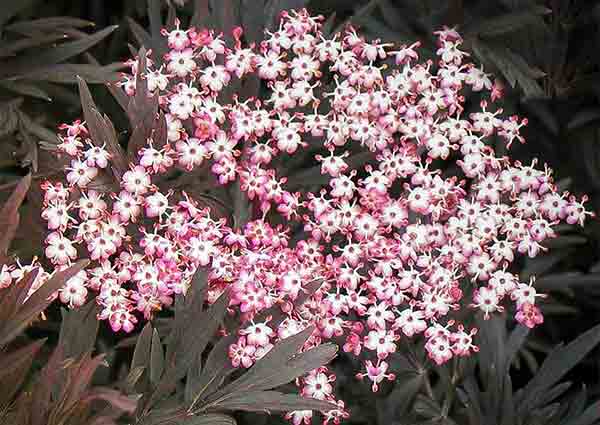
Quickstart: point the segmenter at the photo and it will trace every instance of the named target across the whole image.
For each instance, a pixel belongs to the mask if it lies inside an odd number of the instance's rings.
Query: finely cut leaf
[[[52,100],[48,94],[37,86],[28,83],[6,80],[4,81],[0,81],[0,87],[18,94],[48,101]]]
[[[370,14],[377,6],[380,0],[371,0],[357,9],[356,9],[354,13],[334,30],[334,33],[342,33],[345,27],[358,19]]]
[[[148,138],[153,137],[153,132],[157,125],[156,121],[158,110],[158,96],[148,96],[148,88],[145,76],[147,69],[146,50],[143,46],[138,53],[138,74],[142,77],[136,78],[136,84],[135,95],[129,98],[127,109],[127,113],[130,123],[132,129],[130,138],[127,145],[127,153],[132,160],[137,154],[139,149],[146,145]]]
[[[35,267],[24,275],[19,281],[14,283],[0,293],[0,323],[4,323],[14,316],[21,307],[36,279],[40,271],[40,267]]]
[[[147,32],[134,20],[128,17],[127,20],[133,35],[136,39],[139,44],[147,49],[152,49],[152,39],[151,35]]]
[[[596,285],[600,279],[600,273],[593,273],[585,274],[578,272],[562,272],[544,276],[536,280],[536,287],[544,291],[555,290],[567,287],[584,287],[590,285]]]
[[[97,387],[99,388],[94,388],[87,392],[86,397],[82,399],[82,401],[103,400],[110,403],[111,407],[127,413],[132,413],[136,410],[137,401],[139,397],[137,396],[126,395],[117,390],[103,387]]]
[[[545,96],[543,90],[535,80],[543,75],[533,69],[519,56],[506,47],[494,45],[490,43],[474,40],[472,44],[474,51],[480,59],[486,62],[490,62],[496,66],[508,81],[510,85],[514,88],[518,82],[526,97],[540,98]]]
[[[100,114],[96,107],[86,82],[78,76],[78,83],[84,117],[88,127],[92,141],[99,146],[105,145],[108,152],[112,155],[111,162],[111,169],[118,182],[127,169],[127,161],[122,149],[119,144],[114,126],[107,116]]]
[[[597,423],[598,420],[600,420],[600,401],[596,401],[596,402],[588,406],[582,414],[578,417],[574,419],[567,421],[562,425],[591,425]]]
[[[19,21],[6,26],[5,29],[7,31],[25,34],[37,31],[50,31],[59,30],[65,27],[78,28],[93,27],[96,25],[92,22],[87,20],[71,17],[62,16],[58,17],[51,17],[25,21]]]
[[[25,38],[9,43],[0,46],[0,57],[14,56],[19,51],[32,48],[43,45],[54,43],[60,40],[64,40],[69,37],[64,34],[44,34],[31,37]]]
[[[18,210],[25,198],[30,186],[32,177],[31,174],[29,174],[21,180],[13,192],[0,211],[0,228],[3,229],[3,233],[0,237],[0,264],[4,264],[7,258],[8,250],[16,232],[19,222],[19,215]]]
[[[235,419],[229,416],[223,414],[215,413],[206,413],[208,414],[195,415],[186,419],[183,423],[183,425],[236,425]]]
[[[222,337],[212,349],[205,363],[201,374],[197,381],[189,384],[190,399],[192,399],[191,408],[218,390],[228,376],[236,370],[232,365],[228,353],[229,346],[237,341],[238,337],[236,334]]]
[[[46,81],[56,83],[78,83],[77,77],[80,77],[90,84],[111,83],[120,81],[121,75],[117,70],[121,69],[125,66],[121,63],[116,63],[104,66],[100,66],[85,64],[59,64],[53,65],[22,75],[22,79],[26,79],[40,81]]]
[[[522,325],[518,325],[511,333],[506,343],[505,354],[505,360],[504,369],[506,374],[508,374],[511,365],[514,359],[529,333],[530,329]]]
[[[30,409],[31,413],[26,415],[31,418],[30,425],[47,425],[46,416],[50,408],[51,397],[54,389],[58,389],[59,385],[57,381],[60,373],[63,369],[63,357],[61,347],[57,346],[48,360],[45,366],[42,370],[36,382],[35,389],[31,397],[31,402],[27,401],[26,406]]]
[[[515,412],[513,394],[513,388],[512,381],[509,373],[505,374],[504,386],[504,390],[502,408],[502,421],[500,425],[510,425],[515,423]]]
[[[246,225],[248,221],[251,216],[251,209],[252,205],[245,192],[241,190],[241,184],[239,179],[237,179],[232,186],[231,189],[234,207],[234,227],[237,229],[242,229]]]
[[[519,405],[519,410],[524,413],[534,407],[542,394],[547,391],[554,385],[570,370],[584,358],[600,341],[600,326],[599,324],[581,335],[569,344],[565,346],[560,345],[550,353],[541,366],[537,373],[524,389],[519,392],[521,399]]]
[[[152,326],[149,321],[144,327],[138,337],[135,347],[131,364],[130,369],[134,369],[138,367],[147,367],[149,364],[150,353],[152,341],[153,334],[153,330]]]
[[[174,336],[169,338],[164,374],[157,388],[149,401],[148,407],[171,391],[178,380],[184,377],[192,365],[199,360],[201,355],[222,322],[229,302],[228,293],[224,293],[211,307],[203,311],[201,307],[202,303],[197,306],[194,302],[184,316],[186,320],[180,325],[175,324]],[[183,332],[179,327],[184,326]]]
[[[0,355],[0,380],[4,389],[0,394],[0,411],[10,402],[17,392],[27,376],[32,363],[36,355],[44,344],[46,340],[36,341],[10,353]]]
[[[56,134],[56,133],[49,130],[45,127],[39,124],[32,118],[23,111],[19,111],[19,115],[22,124],[26,130],[36,136],[40,139],[45,141],[47,144],[55,146],[61,142]]]
[[[580,111],[571,119],[567,125],[568,130],[572,131],[594,121],[600,120],[600,109],[596,108],[591,108]]]
[[[93,358],[89,352],[77,361],[73,362],[67,362],[67,366],[63,367],[66,377],[61,383],[63,399],[62,403],[64,412],[67,412],[78,404],[87,392],[91,384],[94,375],[100,366],[108,366],[105,360],[105,354],[101,354]]]
[[[0,11],[0,32],[3,28],[5,23],[24,9],[28,7],[32,4],[32,0],[23,0],[19,1],[4,2]]]
[[[556,116],[551,109],[549,104],[541,101],[532,99],[523,103],[523,106],[529,114],[535,115],[554,136],[558,136],[560,131],[559,124]]]
[[[282,369],[286,363],[292,359],[301,349],[314,331],[314,326],[309,326],[304,330],[279,342],[244,375],[239,379],[232,383],[219,393],[225,394],[249,389],[256,385],[256,389],[270,389],[261,387],[261,378],[264,380],[271,377],[273,373],[277,374],[282,373]]]
[[[435,401],[428,397],[421,394],[419,394],[416,399],[414,407],[414,411],[420,415],[427,418],[439,418],[441,415],[441,410],[439,405]]]
[[[127,20],[132,33],[139,45],[147,50],[152,50],[152,58],[159,67],[162,63],[164,54],[168,51],[165,39],[161,36],[157,36],[149,33],[132,18],[128,17]]]
[[[16,314],[7,321],[0,325],[0,347],[4,346],[11,341],[23,331],[30,323],[37,316],[52,302],[51,295],[63,287],[66,282],[89,264],[89,260],[81,260],[70,267],[62,271],[57,272],[36,291],[30,297],[19,309]]]
[[[338,407],[334,404],[314,399],[305,398],[295,394],[286,394],[275,391],[263,391],[259,392],[253,392],[236,395],[216,404],[216,407],[231,410],[239,410],[255,412],[264,412],[268,413],[275,412],[287,412],[297,410],[316,410],[326,412]]]
[[[150,28],[152,36],[157,38],[161,37],[160,31],[163,26],[163,23],[161,13],[161,2],[154,0],[149,0],[147,7],[148,16],[150,23]]]
[[[58,46],[18,57],[11,60],[6,60],[3,66],[0,70],[0,78],[14,77],[25,74],[30,72],[32,63],[38,64],[38,66],[45,66],[59,63],[69,58],[77,55],[87,50],[111,34],[118,26],[114,25],[106,28],[93,34],[71,42],[59,44]]]
[[[164,353],[161,341],[157,331],[154,329],[152,337],[151,353],[150,358],[150,380],[152,384],[157,385],[159,382],[164,370]]]
[[[539,22],[539,16],[552,12],[548,8],[540,6],[534,6],[529,8],[525,8],[512,13],[508,13],[503,15],[488,19],[478,20],[476,24],[470,28],[466,28],[464,32],[468,36],[492,37],[506,34],[514,32],[526,26],[530,26],[537,21]]]
[[[211,397],[206,401],[209,405],[224,399],[229,399],[232,395],[272,389],[288,383],[312,370],[328,363],[336,356],[338,348],[333,344],[323,344],[302,353],[298,353],[313,331],[314,327],[310,327],[305,330],[280,342],[245,374],[240,378],[233,382]]]
[[[27,148],[27,152],[25,156],[21,159],[22,166],[32,167],[31,168],[34,173],[37,173],[39,165],[39,160],[38,145],[26,127],[26,120],[21,120],[19,124],[20,133],[24,140],[24,144]]]
[[[63,346],[63,351],[65,358],[78,358],[89,352],[93,351],[95,344],[99,327],[99,322],[97,318],[99,307],[95,300],[91,300],[85,305],[77,309],[71,310],[61,309],[62,317],[62,321],[59,339],[59,345]]]
[[[542,406],[549,404],[554,401],[568,390],[572,386],[572,382],[567,381],[556,385],[547,391],[542,394],[536,402],[537,405]]]
[[[395,387],[389,398],[394,405],[395,409],[401,414],[405,412],[408,412],[412,404],[424,381],[425,375],[416,374],[411,377],[403,377]]]
[[[21,112],[20,107],[23,102],[23,98],[21,97],[8,102],[0,103],[0,137],[5,136],[14,132],[18,128],[19,124],[19,119]]]
[[[105,85],[117,102],[126,113],[127,109],[127,106],[129,102],[129,98],[123,90],[118,86],[109,82],[105,84]],[[86,57],[87,61],[95,67],[101,67],[100,63],[87,51],[84,56]],[[80,74],[83,75],[85,81],[85,74]]]
[[[204,268],[198,268],[193,275],[191,282],[186,294],[185,298],[177,297],[175,305],[175,317],[172,322],[171,329],[167,342],[167,353],[166,357],[170,359],[178,349],[183,349],[183,345],[185,341],[183,334],[187,330],[189,333],[189,328],[188,324],[191,322],[194,315],[202,314],[205,296],[205,290],[208,280],[208,271]]]

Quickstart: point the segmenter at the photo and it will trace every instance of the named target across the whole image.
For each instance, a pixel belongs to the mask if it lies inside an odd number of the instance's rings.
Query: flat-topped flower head
[[[241,28],[233,30],[233,45],[227,45],[225,36],[206,29],[176,27],[162,32],[169,47],[163,68],[146,59],[146,76],[139,75],[139,58],[131,61],[131,72],[121,83],[127,95],[134,96],[138,79],[146,79],[150,96],[156,96],[165,123],[135,153],[111,188],[99,192],[95,180],[108,177],[115,154],[91,140],[88,127],[80,121],[61,126],[59,152],[71,161],[66,171],[66,184],[44,182],[45,201],[42,216],[49,226],[46,256],[58,269],[83,256],[93,259],[86,279],[81,275],[60,292],[61,301],[75,308],[93,291],[101,308],[99,319],[108,321],[114,332],[127,331],[172,305],[175,294],[186,294],[198,267],[206,269],[208,278],[207,302],[213,303],[226,289],[230,295],[229,310],[245,322],[227,353],[234,367],[249,368],[281,340],[314,325],[314,332],[304,349],[332,339],[342,343],[344,351],[360,357],[364,366],[358,377],[368,378],[374,391],[395,377],[388,362],[402,338],[423,339],[423,349],[436,365],[478,351],[476,330],[454,321],[455,311],[478,310],[485,318],[504,310],[514,312],[516,321],[532,327],[544,321],[538,304],[543,299],[532,284],[521,283],[508,267],[521,255],[536,256],[546,249],[543,242],[555,237],[558,223],[582,225],[591,213],[585,209],[585,200],[558,191],[549,168],[539,169],[535,160],[529,166],[496,154],[498,140],[508,148],[516,141],[525,142],[521,132],[527,120],[505,116],[496,102],[502,89],[482,68],[470,63],[459,33],[446,27],[438,32],[437,62],[420,62],[419,42],[402,46],[366,39],[350,25],[342,33],[326,37],[321,30],[323,19],[301,10],[282,13],[280,26],[259,45],[243,45]],[[170,176],[191,173],[218,186],[234,185],[248,203],[246,221],[220,219],[218,208],[205,208],[201,197],[168,186]],[[335,402],[334,375],[322,367],[297,382],[303,396]],[[319,174],[320,192],[305,193],[284,166],[307,159]],[[246,78],[259,78],[266,93],[258,98],[226,95]],[[464,113],[467,91],[477,91],[484,99],[474,113]],[[348,414],[340,401],[324,420],[336,423]],[[296,424],[304,423],[313,417],[303,410],[287,415]],[[268,308],[283,316],[280,327],[265,320]],[[0,286],[10,285],[10,271],[2,269]],[[454,175],[446,174],[446,164],[454,165]]]

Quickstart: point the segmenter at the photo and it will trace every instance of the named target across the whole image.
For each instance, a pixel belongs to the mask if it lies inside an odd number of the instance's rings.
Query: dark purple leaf
[[[61,309],[62,317],[62,321],[58,344],[63,347],[63,351],[65,358],[78,358],[86,353],[93,351],[98,333],[99,323],[97,316],[99,311],[99,307],[95,300],[91,300],[86,305],[74,310]]]
[[[33,360],[45,342],[45,339],[28,344],[28,345],[17,350],[11,352],[7,354],[5,353],[0,354],[0,381],[3,385],[4,389],[0,394],[0,410],[10,402],[17,392],[27,376]]]
[[[150,380],[152,384],[157,385],[161,379],[164,369],[164,361],[165,361],[163,348],[158,332],[154,329],[152,337],[152,341],[150,357]]]
[[[26,127],[25,122],[22,120],[20,123],[20,133],[23,138],[25,144],[27,149],[26,155],[21,159],[21,165],[31,167],[34,173],[37,173],[39,164],[38,155],[38,145]]]
[[[553,350],[545,360],[536,374],[524,389],[519,391],[520,399],[518,405],[519,411],[524,413],[536,406],[539,398],[554,385],[570,370],[584,358],[600,341],[600,324],[580,335],[573,341],[566,346],[560,345]]]
[[[0,323],[7,322],[18,310],[22,305],[28,294],[40,271],[39,267],[35,267],[33,270],[25,274],[23,278],[9,286],[9,288],[3,290],[0,294]]]
[[[121,88],[115,84],[109,82],[105,84],[105,85],[117,102],[126,113],[129,101],[129,98],[125,92]],[[87,51],[84,56],[85,56],[88,62],[94,66],[101,66],[99,62]]]
[[[567,125],[568,130],[572,131],[594,121],[600,120],[600,108],[591,108],[582,110],[576,113]]]
[[[53,101],[50,97],[45,91],[38,87],[34,85],[23,82],[5,80],[0,82],[0,88],[5,89],[20,95],[27,96],[40,99],[46,101]]]
[[[596,402],[588,406],[582,414],[578,417],[563,423],[565,425],[591,425],[597,423],[598,420],[600,420],[600,401],[596,401]]]
[[[464,29],[464,33],[468,36],[493,37],[512,33],[525,27],[530,27],[536,23],[543,24],[539,17],[552,11],[544,6],[534,6],[527,8],[523,8],[520,10],[495,17],[487,19],[478,19],[476,23],[472,26]]]
[[[64,40],[68,37],[64,34],[42,34],[33,37],[20,39],[0,46],[0,57],[4,57],[15,56],[16,53],[22,50],[33,48],[40,46],[54,43],[61,40]]]
[[[84,398],[92,381],[93,375],[100,366],[108,366],[105,360],[105,355],[103,354],[93,357],[88,353],[79,360],[67,364],[66,371],[68,385],[63,386],[63,391],[64,397],[62,403],[64,411],[67,411],[78,403]]]
[[[315,410],[327,412],[338,407],[334,404],[314,399],[305,398],[295,394],[286,394],[275,391],[263,391],[259,392],[254,392],[237,394],[217,403],[217,407],[233,411],[238,410],[269,413],[274,412],[287,412],[297,410]]]
[[[151,346],[152,342],[153,330],[152,326],[149,321],[144,327],[141,332],[138,336],[134,351],[130,369],[133,370],[139,367],[147,368],[149,364]]]
[[[5,345],[17,336],[52,302],[51,295],[63,287],[66,282],[89,264],[89,260],[81,260],[72,266],[62,271],[55,272],[51,278],[42,285],[39,289],[35,291],[19,309],[14,316],[10,318],[7,322],[0,324],[0,347]]]
[[[89,130],[92,141],[99,146],[106,144],[106,149],[112,156],[110,164],[114,176],[118,182],[128,167],[128,164],[123,151],[118,142],[115,129],[109,118],[105,115],[103,116],[97,109],[85,80],[78,78],[79,89],[84,116],[86,122]]]
[[[0,211],[0,228],[3,229],[2,234],[0,237],[0,264],[4,264],[7,258],[8,250],[16,232],[19,222],[19,215],[18,210],[25,198],[29,189],[32,179],[31,174],[29,174],[21,180],[13,192]]]
[[[158,98],[155,96],[149,98],[147,83],[145,76],[147,71],[146,49],[142,47],[139,51],[138,56],[138,77],[136,80],[136,86],[135,95],[129,98],[129,102],[127,108],[127,113],[130,123],[132,129],[130,138],[127,147],[127,151],[130,159],[135,158],[139,149],[146,145],[147,139],[153,136],[153,131],[155,127],[158,110]]]
[[[187,386],[187,401],[191,403],[192,408],[212,394],[217,391],[227,377],[237,369],[232,366],[228,353],[229,346],[237,341],[238,337],[235,333],[219,339],[218,343],[212,348],[200,375],[196,380],[188,378],[190,381]]]
[[[32,32],[45,31],[54,31],[52,30],[61,31],[63,27],[78,28],[93,27],[96,25],[92,22],[87,20],[71,17],[62,16],[58,17],[51,17],[32,20],[24,20],[16,22],[6,26],[5,29],[7,31],[24,34],[26,35]]]
[[[223,414],[215,413],[208,413],[206,414],[196,415],[189,417],[182,422],[182,425],[236,425],[235,419],[229,416]]]
[[[104,387],[96,387],[86,392],[86,396],[82,398],[83,402],[94,400],[103,400],[109,403],[114,408],[127,413],[132,413],[136,410],[138,396],[129,396],[122,393],[120,391]]]
[[[24,0],[20,1],[17,1],[5,3],[3,5],[0,9],[0,32],[4,28],[4,24],[9,21],[9,20],[20,12],[28,7],[32,4],[32,0]]]
[[[192,365],[200,361],[200,357],[207,345],[214,336],[225,315],[229,300],[229,293],[223,293],[217,301],[206,310],[202,311],[196,302],[192,303],[183,316],[187,319],[179,325],[176,317],[172,334],[169,338],[168,348],[166,358],[165,371],[158,387],[149,402],[148,407],[171,391],[178,380],[184,377]],[[190,324],[201,324],[201,326],[190,326]],[[179,328],[184,325],[183,331]]]
[[[124,67],[124,63],[114,63],[106,66],[100,66],[85,64],[58,64],[49,66],[23,75],[22,78],[31,80],[52,82],[57,83],[72,83],[74,84],[78,82],[77,77],[80,77],[90,84],[113,83],[118,82],[121,78],[121,72],[116,72]]]
[[[87,50],[105,38],[115,30],[119,26],[109,26],[109,27],[81,39],[65,43],[60,44],[55,47],[41,50],[37,52],[20,56],[16,58],[4,61],[3,67],[0,70],[0,78],[14,77],[25,74],[31,71],[31,64],[34,63],[38,66],[47,66],[53,64],[59,63],[69,58],[77,55]]]
[[[535,80],[545,75],[538,70],[533,68],[520,56],[504,46],[485,42],[478,40],[473,40],[472,46],[475,53],[484,63],[490,63],[499,69],[509,83],[511,87],[515,88],[518,84],[527,98],[542,98],[546,95],[540,86]]]
[[[288,383],[312,370],[329,363],[337,354],[338,348],[335,344],[322,344],[299,354],[299,352],[304,344],[314,331],[314,327],[309,327],[303,331],[280,341],[275,347],[256,363],[249,371],[208,399],[206,404],[211,404],[224,397],[229,398],[231,394],[246,393],[244,392],[268,390]]]
[[[45,366],[42,370],[36,382],[35,389],[31,397],[31,411],[30,416],[31,418],[30,425],[47,425],[46,417],[50,408],[50,403],[53,391],[59,387],[58,379],[62,370],[63,354],[59,345],[53,352]]]

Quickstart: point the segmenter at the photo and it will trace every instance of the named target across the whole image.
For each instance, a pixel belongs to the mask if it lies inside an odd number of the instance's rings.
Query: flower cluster
[[[150,96],[157,96],[167,124],[167,140],[149,140],[120,179],[118,192],[106,193],[93,189],[93,179],[104,173],[112,158],[104,147],[92,143],[84,122],[63,125],[59,150],[72,160],[66,174],[68,185],[46,182],[43,218],[49,223],[46,256],[59,269],[84,254],[95,262],[63,291],[62,301],[74,307],[82,304],[91,289],[102,308],[99,318],[108,320],[114,331],[131,331],[141,315],[147,319],[173,302],[173,295],[185,293],[198,267],[208,269],[210,303],[227,289],[231,295],[230,310],[241,314],[246,324],[228,352],[234,367],[249,368],[279,341],[314,324],[317,328],[308,345],[341,338],[344,351],[364,358],[365,371],[356,376],[369,379],[374,392],[383,381],[395,379],[386,358],[397,350],[398,339],[422,336],[429,357],[437,364],[478,351],[473,339],[476,331],[452,320],[452,311],[469,308],[481,310],[486,317],[513,302],[516,320],[531,328],[543,321],[533,281],[525,284],[509,269],[517,254],[537,256],[559,222],[582,225],[589,214],[582,200],[556,190],[550,169],[516,162],[497,154],[493,143],[525,142],[519,131],[527,120],[503,117],[494,102],[503,94],[500,84],[467,60],[459,33],[451,29],[438,30],[438,63],[419,63],[419,44],[395,47],[377,40],[367,41],[352,28],[328,38],[321,31],[321,19],[302,11],[283,12],[280,26],[259,45],[243,46],[241,29],[233,30],[234,46],[227,46],[221,34],[195,28],[164,30],[170,50],[159,69],[147,58],[147,73],[140,75],[136,59],[121,85],[127,94],[134,95],[139,78],[146,81]],[[217,185],[237,181],[252,205],[252,218],[240,231],[227,226],[226,220],[216,220],[187,193],[160,191],[152,179],[175,168],[185,172],[203,167],[211,172]],[[290,192],[278,160],[306,153],[314,155],[327,184],[318,194]],[[224,101],[220,95],[232,81],[256,75],[270,89],[267,97]],[[331,373],[322,367],[297,382],[304,396],[334,401]],[[481,111],[467,115],[462,105],[467,91],[482,92]],[[278,328],[254,318],[275,306],[287,317]],[[349,157],[361,149],[371,153],[371,165],[352,170]],[[296,424],[309,423],[312,413],[303,411],[287,415]],[[323,282],[304,304],[296,302],[316,279]],[[325,420],[337,422],[346,415],[341,401],[336,409]],[[300,224],[304,235],[292,243],[291,228]],[[445,170],[448,161],[457,166],[450,176]]]

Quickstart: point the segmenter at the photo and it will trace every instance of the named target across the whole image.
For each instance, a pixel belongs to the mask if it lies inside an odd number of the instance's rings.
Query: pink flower
[[[335,380],[335,376],[329,376],[322,370],[317,369],[317,371],[309,373],[303,380],[302,395],[305,397],[321,400],[325,400],[329,398],[333,391],[333,386],[330,384]]]
[[[252,345],[259,347],[263,347],[268,345],[270,341],[270,338],[274,335],[274,331],[265,323],[258,323],[239,331],[240,335],[245,336],[247,344]]]
[[[516,320],[529,328],[533,328],[538,325],[544,322],[543,316],[539,308],[532,304],[526,302],[519,308],[515,316]]]
[[[367,360],[365,364],[367,372],[357,374],[357,376],[360,380],[367,376],[371,381],[372,383],[372,391],[377,392],[379,388],[379,384],[386,379],[390,381],[395,380],[395,374],[391,373],[386,373],[389,367],[388,363],[379,359],[375,365],[371,360]]]
[[[245,338],[241,337],[238,341],[238,343],[230,345],[229,350],[229,357],[231,360],[234,367],[241,367],[247,368],[251,367],[254,362],[254,355],[256,351],[256,346],[247,344]]]
[[[295,425],[310,425],[312,421],[313,414],[312,410],[299,410],[290,412],[285,415],[285,418],[289,420]]]
[[[87,273],[84,271],[80,271],[79,273],[67,281],[64,287],[60,289],[59,294],[60,300],[71,308],[75,308],[80,307],[85,304],[88,292],[85,285],[87,280]]]
[[[364,344],[365,348],[376,351],[378,359],[385,359],[391,353],[395,352],[397,348],[395,342],[398,338],[392,331],[378,330],[373,330],[365,337]]]
[[[57,232],[52,232],[46,239],[47,246],[45,252],[46,257],[55,265],[65,265],[77,258],[77,251],[72,242],[61,234]]]
[[[122,178],[122,183],[123,189],[130,193],[134,195],[143,195],[147,193],[150,189],[151,179],[149,175],[146,171],[144,167],[140,165],[130,167],[132,168],[129,171],[125,172]]]
[[[67,180],[71,185],[75,185],[81,188],[85,187],[97,176],[98,172],[97,168],[89,165],[87,163],[76,160],[71,160],[71,166],[66,169],[70,171],[67,175]]]

